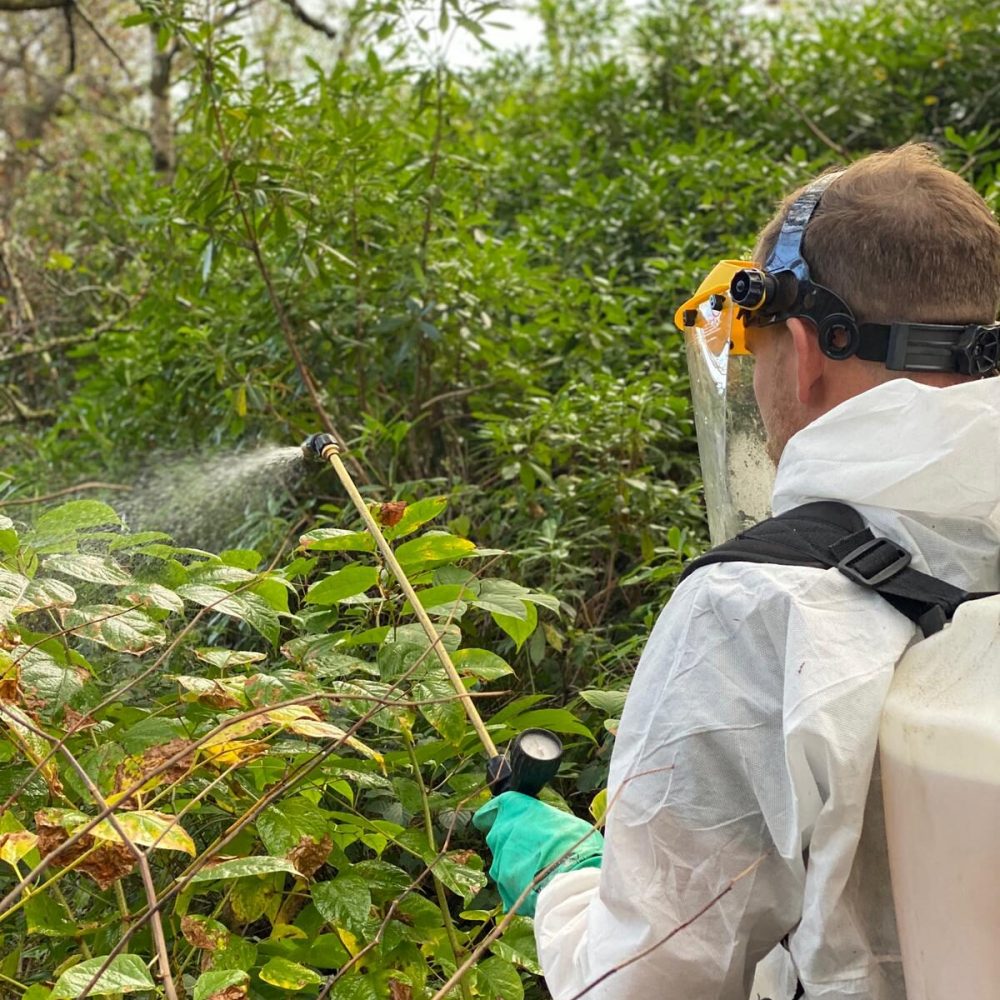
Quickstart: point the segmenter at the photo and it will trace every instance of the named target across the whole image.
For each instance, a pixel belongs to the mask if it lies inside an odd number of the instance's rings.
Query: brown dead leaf
[[[220,991],[214,993],[209,996],[207,1000],[244,1000],[247,996],[247,987],[244,985],[231,985]]]
[[[97,850],[78,866],[78,869],[85,872],[92,877],[102,890],[108,888],[121,878],[131,873],[135,866],[136,860],[131,850],[124,844],[105,842],[100,845]]]
[[[198,700],[203,703],[219,709],[238,708],[243,707],[243,703],[233,694],[221,685],[216,682],[214,691],[209,692],[199,693]]]
[[[131,850],[124,844],[103,841],[86,859],[75,866],[77,870],[82,871],[91,876],[103,891],[133,870],[136,860]],[[35,813],[36,831],[38,838],[37,848],[43,857],[51,851],[59,848],[68,838],[68,833],[63,827],[46,822],[44,810]],[[94,846],[94,838],[87,833],[73,844],[61,849],[51,863],[63,867],[70,865]]]
[[[21,644],[21,638],[19,634],[7,626],[0,625],[0,649],[9,651],[14,649]]]
[[[5,701],[15,703],[19,702],[19,672],[16,666],[12,665],[7,671],[0,675],[0,701]]]
[[[185,915],[181,920],[181,927],[182,933],[187,942],[197,948],[214,951],[225,947],[229,939],[229,934],[213,927],[204,920],[193,916]]]
[[[379,505],[377,519],[381,526],[392,527],[399,523],[407,507],[407,502],[403,501],[389,501]]]
[[[310,837],[303,836],[296,847],[286,854],[287,859],[293,863],[296,869],[308,878],[324,864],[333,846],[332,838],[328,835],[324,835],[318,843]]]
[[[390,992],[389,995],[389,1000],[412,1000],[413,995],[411,986],[394,979],[390,979],[388,984]]]
[[[97,722],[87,714],[79,713],[69,706],[64,706],[63,722],[69,731],[78,731],[95,726]]]
[[[192,741],[181,739],[173,739],[164,744],[151,747],[142,753],[140,757],[143,777],[153,777],[152,773],[159,768],[172,757],[192,746]],[[168,784],[172,784],[183,779],[194,763],[194,750],[189,750],[183,757],[168,767],[161,775]]]

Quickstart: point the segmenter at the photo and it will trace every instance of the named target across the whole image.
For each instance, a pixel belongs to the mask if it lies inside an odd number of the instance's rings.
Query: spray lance
[[[305,456],[326,461],[331,465],[374,540],[385,562],[397,580],[419,621],[436,655],[455,690],[487,756],[487,782],[494,795],[508,790],[536,796],[558,770],[562,755],[562,743],[556,735],[544,729],[528,729],[521,732],[509,745],[505,754],[499,753],[441,639],[375,519],[372,515],[340,456],[340,447],[332,434],[318,433],[306,438],[301,447]]]

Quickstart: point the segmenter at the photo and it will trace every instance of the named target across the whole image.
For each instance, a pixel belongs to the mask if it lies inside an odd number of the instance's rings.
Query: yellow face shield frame
[[[741,270],[757,267],[754,262],[739,260],[723,260],[716,265],[702,282],[695,294],[681,305],[675,315],[675,325],[682,330],[697,328],[701,340],[712,353],[718,355],[728,346],[732,355],[749,355],[746,343],[746,331],[739,307],[735,305],[729,295],[732,278]]]

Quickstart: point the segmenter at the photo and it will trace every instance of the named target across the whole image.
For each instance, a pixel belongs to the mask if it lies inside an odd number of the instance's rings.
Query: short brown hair
[[[982,197],[961,177],[944,167],[932,146],[912,143],[890,151],[873,154],[853,163],[828,186],[806,230],[802,248],[813,280],[839,295],[852,309],[858,322],[993,323],[1000,305],[1000,226]],[[762,266],[777,240],[786,212],[805,187],[791,193],[758,238],[753,259]]]

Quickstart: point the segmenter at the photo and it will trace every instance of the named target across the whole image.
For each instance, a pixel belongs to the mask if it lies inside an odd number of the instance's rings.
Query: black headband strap
[[[830,185],[843,171],[838,171],[826,174],[815,180],[790,206],[784,220],[775,246],[769,255],[764,269],[768,272],[792,271],[799,280],[809,280],[809,267],[802,254],[802,246],[805,230],[813,215],[823,194]]]
[[[960,325],[905,323],[897,322],[889,325],[869,323],[859,325],[860,338],[856,355],[859,359],[883,363],[888,370],[903,371],[948,372],[984,375],[996,371],[1000,360],[1000,324],[982,325],[978,324]]]

